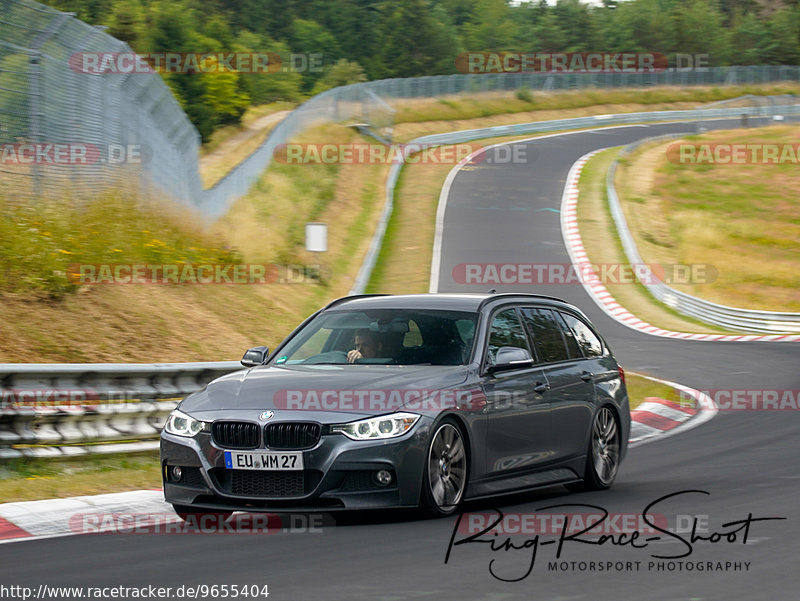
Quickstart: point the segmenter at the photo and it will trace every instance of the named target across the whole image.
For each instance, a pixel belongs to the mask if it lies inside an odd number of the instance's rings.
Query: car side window
[[[523,308],[522,312],[524,321],[530,332],[540,362],[546,363],[566,360],[570,358],[561,328],[550,309]]]
[[[564,313],[562,315],[567,324],[574,333],[577,342],[586,357],[595,357],[602,356],[603,352],[603,346],[601,341],[594,333],[584,322],[570,314]]]
[[[583,358],[583,354],[572,330],[569,328],[564,320],[564,314],[558,311],[553,311],[555,317],[561,327],[562,332],[564,336],[568,351],[571,359],[579,359]]]
[[[488,365],[494,365],[497,352],[500,347],[512,347],[524,349],[530,353],[530,350],[525,332],[516,312],[512,307],[501,311],[494,316],[491,326],[487,354],[487,361]]]

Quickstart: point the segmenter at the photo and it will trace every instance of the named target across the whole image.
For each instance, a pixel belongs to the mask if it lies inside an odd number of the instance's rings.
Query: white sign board
[[[306,224],[305,229],[305,244],[306,250],[314,252],[327,252],[327,223],[315,223],[311,222]]]

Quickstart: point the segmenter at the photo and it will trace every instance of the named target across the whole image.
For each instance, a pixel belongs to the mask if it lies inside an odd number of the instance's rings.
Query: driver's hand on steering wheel
[[[359,350],[355,349],[351,350],[347,353],[347,359],[349,363],[354,363],[358,360],[363,358],[363,356]]]

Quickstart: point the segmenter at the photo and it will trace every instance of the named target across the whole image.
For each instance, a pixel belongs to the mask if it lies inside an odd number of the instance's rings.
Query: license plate
[[[226,468],[231,469],[260,470],[283,471],[294,471],[303,470],[303,453],[298,453],[229,451],[224,451],[225,463]]]

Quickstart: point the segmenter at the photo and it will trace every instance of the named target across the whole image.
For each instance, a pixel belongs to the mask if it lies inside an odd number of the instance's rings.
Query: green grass
[[[66,195],[59,198],[45,198],[28,205],[16,204],[0,198],[0,293],[23,293],[58,298],[77,289],[76,282],[69,275],[70,265],[91,264],[239,263],[241,258],[222,241],[208,234],[189,211],[160,202],[147,202],[119,192],[88,199],[79,199]]]
[[[160,465],[157,451],[120,456],[91,455],[79,458],[59,459],[30,459],[8,461],[0,465],[0,498],[4,502],[13,502],[117,492],[139,489],[161,488]]]
[[[628,372],[626,375],[626,382],[631,410],[635,409],[639,405],[648,397],[654,397],[672,401],[680,404],[685,402],[681,397],[679,391],[672,387],[652,380],[647,378],[642,375]]]

